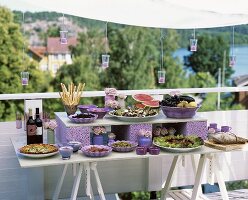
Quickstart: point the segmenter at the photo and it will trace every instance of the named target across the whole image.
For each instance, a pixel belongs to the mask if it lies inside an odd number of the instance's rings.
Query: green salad
[[[155,137],[153,141],[154,143],[155,144],[162,147],[177,148],[194,148],[203,145],[203,141],[200,137],[193,135],[188,136],[180,135],[174,136],[175,135],[171,136],[165,136]]]

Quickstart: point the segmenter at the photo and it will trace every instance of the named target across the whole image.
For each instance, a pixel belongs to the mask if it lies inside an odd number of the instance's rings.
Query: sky
[[[39,11],[43,11],[45,10],[36,6],[34,6],[31,4],[24,2],[26,1],[18,0],[0,0],[0,4],[1,6],[5,6],[12,10],[27,11],[35,12]]]

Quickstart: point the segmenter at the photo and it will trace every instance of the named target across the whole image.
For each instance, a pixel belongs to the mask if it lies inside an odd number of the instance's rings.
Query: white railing
[[[124,93],[127,95],[131,95],[139,93],[144,93],[154,95],[161,95],[168,94],[173,91],[179,91],[184,94],[185,93],[189,94],[198,93],[212,93],[233,92],[246,92],[248,91],[248,87],[244,87],[225,87],[205,88],[187,88],[167,89],[156,89],[136,90],[118,90],[119,93]],[[58,92],[54,92],[52,93],[25,93],[5,94],[0,94],[0,100],[12,100],[31,99],[47,99],[60,98],[59,94]],[[84,97],[96,97],[105,96],[105,92],[103,91],[86,91],[81,95]]]

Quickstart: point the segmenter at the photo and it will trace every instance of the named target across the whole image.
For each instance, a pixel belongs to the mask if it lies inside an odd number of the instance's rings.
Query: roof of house
[[[69,46],[76,46],[77,42],[77,41],[76,37],[74,37],[68,38],[68,43],[66,44],[61,44],[60,42],[60,38],[58,37],[51,37],[47,39],[47,52],[48,54],[61,53],[69,53],[70,51]]]
[[[44,46],[30,46],[29,49],[31,52],[40,58],[42,58],[46,52],[46,47]]]
[[[246,75],[242,75],[234,78],[233,80],[235,85],[239,87],[248,85],[248,74]]]

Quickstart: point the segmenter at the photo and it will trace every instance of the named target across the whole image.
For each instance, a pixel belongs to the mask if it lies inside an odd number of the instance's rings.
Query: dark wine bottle
[[[39,108],[36,108],[36,113],[35,124],[37,128],[36,137],[36,143],[43,143],[43,124],[41,119],[40,118]]]
[[[36,132],[37,128],[34,120],[33,119],[32,113],[32,109],[29,109],[29,119],[27,121],[26,126],[27,140],[27,144],[32,144],[36,143]]]

